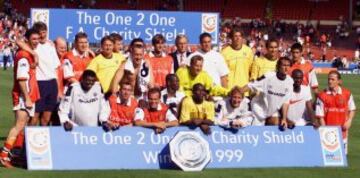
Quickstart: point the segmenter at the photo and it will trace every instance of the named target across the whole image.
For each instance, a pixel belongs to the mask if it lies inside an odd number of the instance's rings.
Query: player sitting
[[[95,72],[89,70],[85,70],[82,75],[80,83],[74,83],[70,85],[66,92],[64,99],[61,101],[58,112],[60,120],[66,131],[71,131],[74,126],[98,126],[98,123],[101,123],[105,131],[110,130],[110,126],[107,122],[109,115],[110,111],[108,102],[105,99],[100,84],[96,82],[97,78]]]

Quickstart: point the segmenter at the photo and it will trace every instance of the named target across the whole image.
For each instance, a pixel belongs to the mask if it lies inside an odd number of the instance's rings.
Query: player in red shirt
[[[88,65],[95,55],[89,48],[88,37],[87,39],[87,34],[83,32],[80,32],[76,34],[74,43],[76,47],[72,50],[66,53],[63,58],[63,67],[64,79],[68,85],[69,84],[70,84],[80,80],[80,76],[81,76],[84,70],[86,70],[86,69]]]
[[[148,106],[143,108],[137,108],[135,111],[135,115],[134,122],[135,120],[135,125],[140,126],[152,128],[154,128],[156,133],[161,133],[168,127],[178,126],[178,121],[176,117],[171,111],[168,107],[168,106],[163,103],[160,102],[161,91],[157,88],[151,88],[148,92]]]
[[[138,104],[136,100],[132,95],[133,88],[132,87],[131,83],[121,83],[119,92],[116,93],[111,96],[110,95],[109,101],[111,109],[111,112],[110,117],[108,121],[111,126],[111,127],[115,129],[120,127],[121,126],[131,126],[133,125],[133,121],[135,114],[135,109],[137,108]]]
[[[316,115],[320,121],[320,125],[325,126],[340,126],[342,130],[342,134],[345,148],[345,152],[347,153],[347,135],[352,123],[352,121],[355,115],[356,106],[351,93],[349,90],[341,86],[340,87],[341,81],[341,74],[337,71],[331,71],[328,75],[328,88],[323,91],[319,93],[318,98],[316,102]]]
[[[67,46],[66,41],[64,38],[60,37],[58,37],[54,42],[57,54],[60,60],[60,62],[62,65],[63,61],[63,58],[66,53],[67,53]],[[64,88],[63,67],[64,66],[60,65],[57,69],[57,75],[58,93],[58,98],[63,98],[64,94]]]
[[[16,121],[15,125],[11,128],[2,150],[0,154],[0,158],[1,164],[5,167],[12,167],[11,163],[11,159],[10,152],[14,144],[19,133],[21,133],[29,120],[34,115],[35,111],[35,103],[40,97],[38,85],[36,79],[35,60],[32,55],[28,52],[24,50],[21,50],[17,52],[14,63],[14,84],[12,92],[14,110],[15,112]],[[27,40],[28,45],[33,49],[35,49],[39,42],[39,32],[33,29],[31,29],[26,32],[25,36]]]
[[[309,60],[305,60],[302,56],[303,48],[301,44],[300,43],[296,43],[291,46],[292,60],[292,64],[289,70],[288,69],[288,74],[291,75],[293,70],[298,69],[302,71],[303,73],[303,80],[302,85],[309,86],[316,95],[318,94],[318,82],[313,65],[311,61]]]
[[[167,77],[165,76],[171,73],[174,73],[173,62],[173,60],[171,56],[167,55],[164,51],[164,47],[165,39],[161,34],[158,34],[153,37],[152,42],[152,43],[154,47],[154,51],[152,51],[146,56],[145,57],[149,63],[151,68],[152,68],[152,72],[154,79],[154,83],[156,87],[165,88],[166,84],[165,78]]]

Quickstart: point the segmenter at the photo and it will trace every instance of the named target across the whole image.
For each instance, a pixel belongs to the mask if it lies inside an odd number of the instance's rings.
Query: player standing
[[[341,86],[341,74],[337,71],[331,71],[328,75],[328,87],[323,91],[319,93],[318,98],[316,102],[316,116],[319,118],[321,126],[340,126],[342,130],[342,136],[344,141],[344,145],[345,151],[347,154],[348,136],[348,132],[352,124],[352,121],[355,115],[356,106],[354,101],[353,96],[349,90]]]
[[[36,66],[35,61],[32,55],[28,52],[24,50],[19,50],[15,56],[14,67],[14,83],[12,92],[13,102],[15,114],[16,121],[15,125],[11,128],[7,138],[4,144],[3,149],[0,154],[0,160],[2,165],[6,167],[12,167],[11,162],[10,156],[10,152],[14,144],[19,133],[21,133],[26,125],[30,118],[34,116],[35,110],[35,103],[40,97],[38,85],[36,78]],[[33,50],[36,48],[39,43],[40,36],[38,31],[34,29],[29,29],[25,35],[27,45]]]

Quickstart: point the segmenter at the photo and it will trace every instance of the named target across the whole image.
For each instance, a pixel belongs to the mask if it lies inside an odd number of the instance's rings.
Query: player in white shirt
[[[146,94],[149,89],[153,86],[153,78],[150,65],[145,61],[144,56],[144,46],[134,45],[130,47],[130,52],[129,56],[126,61],[123,68],[118,70],[112,82],[112,92],[115,93],[118,91],[118,85],[120,81],[128,83],[131,83],[134,90],[134,95],[137,100],[146,100]],[[135,39],[137,44],[143,40],[140,39]]]
[[[179,91],[179,79],[176,74],[168,74],[166,77],[166,88],[161,91],[161,102],[165,104],[166,104],[176,117],[178,117],[178,111],[179,105],[182,100],[186,95],[183,92]]]
[[[85,70],[82,75],[80,83],[77,82],[70,85],[67,91],[63,100],[61,101],[58,112],[60,120],[66,130],[68,131],[72,130],[73,126],[90,126],[94,127],[99,125],[99,122],[103,127],[105,131],[110,130],[110,126],[107,122],[108,118],[110,114],[110,108],[108,103],[105,99],[100,84],[96,80],[96,75],[93,71],[89,70]]]
[[[252,100],[251,103],[251,107],[254,114],[256,118],[254,121],[254,125],[277,125],[281,124],[282,128],[287,128],[287,123],[286,121],[291,94],[293,90],[293,80],[290,76],[286,74],[289,67],[291,63],[290,59],[286,57],[281,57],[278,61],[276,67],[276,72],[269,72],[255,81],[251,82],[242,88],[241,87],[242,93],[250,91],[258,93]]]
[[[223,57],[220,53],[213,50],[212,49],[211,43],[212,39],[211,35],[208,33],[202,33],[200,36],[200,49],[187,57],[186,62],[187,65],[190,66],[190,59],[194,56],[198,55],[202,56],[204,60],[203,69],[203,70],[207,72],[213,80],[214,84],[222,87],[227,88],[229,70],[227,65]]]
[[[288,117],[287,115],[288,121],[288,126],[292,128],[292,125],[297,126],[304,126],[308,124],[312,124],[316,127],[318,126],[316,121],[315,123],[315,116],[314,111],[312,105],[312,99],[311,90],[309,86],[302,85],[303,79],[303,75],[304,75],[302,71],[298,69],[294,69],[292,73],[292,77],[294,81],[294,89],[291,95],[290,101],[289,104]]]
[[[234,87],[231,91],[228,98],[218,101],[215,107],[215,124],[221,126],[221,127],[237,129],[239,128],[248,126],[253,124],[252,123],[254,118],[252,113],[249,109],[250,100],[243,95],[239,87]]]
[[[31,117],[30,125],[37,125],[39,121],[41,114],[41,125],[45,126],[49,125],[52,112],[56,109],[58,96],[57,75],[57,69],[60,65],[60,61],[55,48],[54,44],[48,40],[47,36],[48,30],[46,24],[41,22],[37,22],[31,27],[40,32],[40,42],[37,47],[33,50],[27,45],[22,41],[17,41],[17,43],[21,49],[28,51],[36,57],[38,56],[38,65],[36,69],[36,76],[38,83],[40,91],[40,100],[36,101],[35,114],[32,119]]]

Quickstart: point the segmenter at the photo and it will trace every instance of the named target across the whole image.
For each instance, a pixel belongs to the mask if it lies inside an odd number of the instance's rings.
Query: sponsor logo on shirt
[[[302,99],[298,100],[290,100],[290,104],[294,104],[298,102],[302,101]]]
[[[98,98],[85,99],[81,99],[80,97],[79,102],[82,103],[92,103],[98,101]]]
[[[285,95],[286,94],[270,91],[272,90],[268,90],[268,94],[277,96],[284,97]]]

